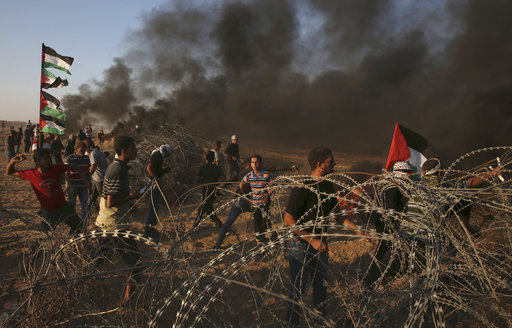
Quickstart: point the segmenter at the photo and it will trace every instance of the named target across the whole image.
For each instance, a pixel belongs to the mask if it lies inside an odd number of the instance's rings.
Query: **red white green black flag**
[[[64,133],[66,115],[60,108],[60,101],[56,98],[41,89],[58,88],[68,85],[68,81],[59,77],[54,75],[49,69],[58,69],[67,73],[71,74],[69,70],[72,64],[74,59],[68,56],[63,56],[59,54],[53,49],[42,44],[42,51],[41,78],[40,103],[40,117],[39,121],[40,125],[40,132],[63,135]]]

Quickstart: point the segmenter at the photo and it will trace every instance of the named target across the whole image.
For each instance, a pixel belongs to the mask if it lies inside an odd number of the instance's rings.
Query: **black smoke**
[[[131,46],[125,56],[105,71],[104,80],[82,86],[78,95],[68,95],[63,100],[72,128],[92,119],[141,125],[149,130],[164,121],[179,123],[201,135],[212,138],[225,137],[235,133],[247,140],[300,147],[322,144],[337,150],[353,153],[385,156],[391,140],[394,124],[398,122],[424,135],[445,159],[451,159],[477,147],[510,144],[512,89],[511,65],[512,39],[512,1],[444,0],[406,4],[397,0],[326,1],[316,0],[305,1],[263,0],[259,1],[235,1],[170,4],[151,11],[143,17],[143,28],[130,34]]]

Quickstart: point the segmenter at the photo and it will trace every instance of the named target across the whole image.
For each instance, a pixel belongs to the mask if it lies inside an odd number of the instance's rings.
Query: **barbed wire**
[[[36,230],[18,246],[24,249],[20,274],[11,288],[0,295],[0,300],[16,300],[19,305],[2,324],[15,327],[105,326],[190,327],[215,326],[259,326],[263,327],[288,326],[286,312],[290,303],[301,309],[301,319],[306,326],[367,327],[384,326],[419,327],[441,327],[474,324],[491,327],[512,326],[509,301],[512,296],[512,210],[509,181],[487,180],[481,188],[447,188],[414,182],[389,173],[369,175],[364,179],[356,179],[354,174],[341,172],[324,177],[339,190],[333,194],[323,193],[312,187],[304,174],[278,175],[266,189],[274,193],[267,217],[272,226],[264,233],[269,239],[263,244],[255,242],[263,236],[252,231],[250,213],[241,213],[220,250],[213,248],[219,229],[210,225],[209,215],[225,217],[230,208],[248,195],[235,195],[228,184],[219,189],[215,210],[194,227],[192,218],[202,202],[197,200],[198,189],[184,183],[173,185],[167,180],[157,187],[164,200],[164,215],[157,216],[162,236],[159,240],[144,237],[133,224],[128,230],[90,230],[72,237],[61,228],[45,233]],[[329,263],[326,282],[329,296],[322,305],[328,310],[325,315],[312,305],[310,292],[297,299],[291,299],[288,257],[288,243],[296,238],[295,228],[284,225],[284,214],[288,196],[293,188],[304,188],[318,195],[319,202],[302,216],[315,218],[301,223],[304,228],[322,233],[310,235],[329,241]],[[174,174],[184,174],[201,152],[201,143],[178,131],[165,131],[165,137],[139,136],[147,153],[161,144],[168,143],[180,150],[170,162],[187,161],[187,166],[175,170]],[[511,147],[490,147],[465,154],[448,167],[445,181],[464,181],[484,172],[493,160],[487,160],[467,170],[460,168],[463,162],[477,154],[501,152],[503,175],[507,177]],[[397,187],[406,198],[415,200],[421,215],[386,209],[381,198],[382,190]],[[140,259],[134,267],[121,261],[124,245],[111,240],[129,240],[136,242]],[[132,301],[121,303],[122,294],[133,270],[141,270]],[[317,210],[329,199],[334,199],[346,207],[325,217]],[[376,255],[378,245],[384,242],[391,246],[384,259]],[[371,263],[377,263],[379,276],[368,285]],[[138,181],[142,185],[144,164],[132,166]],[[375,230],[375,215],[389,227],[383,233]],[[33,226],[35,221],[13,213],[22,222]],[[354,221],[356,228],[342,223],[346,217]],[[128,215],[132,221],[142,220],[137,212]],[[464,216],[463,209],[472,209],[469,216]],[[398,261],[400,268],[395,274],[393,267]],[[188,187],[181,193],[176,186]],[[171,184],[176,192],[168,191]],[[133,207],[141,207],[142,200]]]

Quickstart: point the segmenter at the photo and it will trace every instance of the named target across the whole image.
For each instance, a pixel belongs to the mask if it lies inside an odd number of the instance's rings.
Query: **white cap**
[[[238,138],[236,134],[235,134],[231,136],[231,140],[237,140]]]
[[[164,144],[159,147],[160,152],[163,154],[164,152],[173,153],[173,147],[168,144]]]

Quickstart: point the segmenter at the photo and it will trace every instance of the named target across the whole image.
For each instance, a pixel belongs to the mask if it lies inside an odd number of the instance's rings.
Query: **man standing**
[[[60,180],[61,175],[69,168],[63,164],[52,164],[49,153],[45,150],[41,149],[36,149],[33,154],[36,167],[34,169],[22,170],[16,170],[14,166],[27,158],[23,155],[18,155],[13,157],[9,163],[6,170],[6,174],[11,176],[18,175],[21,179],[29,181],[40,203],[41,208],[38,214],[42,217],[43,221],[42,226],[45,231],[54,230],[59,223],[63,222],[70,226],[70,233],[78,232],[82,226],[80,218],[76,215],[74,206],[66,201],[61,185]]]
[[[85,144],[81,141],[77,140],[75,144],[75,153],[67,157],[65,162],[70,168],[66,173],[66,178],[68,193],[68,201],[76,206],[76,198],[79,197],[81,208],[81,220],[86,223],[88,211],[87,204],[88,206],[88,190],[91,188],[89,171],[90,163],[89,157],[85,155]]]
[[[268,219],[270,203],[270,197],[268,189],[266,188],[269,183],[273,181],[272,176],[266,171],[262,170],[262,159],[260,155],[253,155],[251,158],[251,172],[244,176],[239,186],[240,190],[243,190],[244,184],[250,184],[251,190],[251,202],[254,219],[254,230],[257,235],[256,238],[258,242],[262,242],[266,241],[265,232],[270,226],[270,220]]]
[[[165,144],[154,150],[151,154],[149,163],[146,168],[152,182],[151,189],[148,200],[149,204],[149,208],[145,224],[145,231],[144,235],[147,237],[153,237],[155,240],[158,235],[156,228],[157,222],[156,217],[158,210],[161,197],[161,179],[165,173],[171,172],[169,167],[163,168],[163,162],[164,158],[169,158],[173,151],[172,146]]]
[[[52,141],[50,145],[50,152],[53,158],[53,162],[57,164],[58,163],[62,163],[62,151],[64,148],[59,135],[55,134]]]
[[[5,143],[7,160],[8,164],[12,158],[16,155],[15,151],[16,141],[16,132],[12,129],[11,129],[8,136],[7,135]]]
[[[96,146],[94,144],[91,139],[86,138],[84,142],[86,149],[89,154],[90,165],[89,172],[92,182],[92,188],[90,196],[89,207],[92,211],[92,207],[95,205],[97,197],[102,195],[104,177],[107,167],[107,161],[105,157],[103,152]]]
[[[114,230],[126,227],[126,214],[129,209],[131,201],[140,197],[140,194],[130,195],[129,175],[128,170],[128,163],[136,158],[137,152],[134,141],[131,137],[123,136],[119,136],[115,138],[114,147],[117,157],[107,169],[105,175],[102,196],[100,200],[100,210],[96,222],[97,226],[104,229]],[[113,243],[117,245],[121,244],[124,249],[121,256],[124,262],[130,267],[135,267],[140,259],[140,252],[134,240],[130,238],[110,238],[109,242]],[[124,301],[128,301],[131,297],[134,291],[134,283],[139,281],[140,269],[134,269],[130,274],[130,279],[125,290]],[[101,253],[105,253],[104,246]]]
[[[198,174],[198,183],[206,184],[202,188],[202,203],[198,211],[198,214],[193,226],[197,227],[205,215],[213,220],[219,228],[222,227],[222,223],[216,214],[212,214],[214,210],[213,205],[215,198],[215,192],[216,186],[212,183],[218,182],[221,180],[225,179],[222,169],[218,165],[212,164],[215,158],[214,152],[210,150],[206,152],[205,159],[206,163],[200,167]]]
[[[292,229],[294,234],[289,247],[289,261],[291,286],[289,298],[296,303],[304,293],[308,277],[312,278],[313,298],[314,307],[326,316],[326,306],[327,292],[325,284],[328,262],[328,247],[325,235],[327,231],[326,224],[330,215],[337,205],[337,198],[333,184],[322,177],[326,175],[332,173],[335,162],[331,151],[324,147],[319,147],[310,151],[308,155],[308,161],[312,169],[311,178],[304,182],[306,187],[294,188],[291,192],[285,214],[284,223]],[[288,308],[287,319],[289,325],[299,325],[300,307],[290,301]],[[335,218],[340,224],[344,223],[340,215]]]
[[[29,125],[26,125],[26,127],[24,131],[24,152],[26,153],[30,152],[31,147],[32,143],[32,138],[33,134],[32,129]]]
[[[226,181],[237,181],[239,169],[238,162],[240,158],[239,151],[238,138],[235,134],[231,138],[231,143],[227,146],[225,150],[226,158]]]
[[[209,150],[212,151],[214,154],[214,159],[213,163],[218,166],[221,166],[222,161],[223,163],[221,156],[222,156],[220,152],[221,148],[221,142],[217,140],[213,144],[213,148]]]

